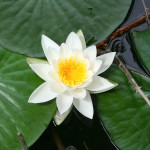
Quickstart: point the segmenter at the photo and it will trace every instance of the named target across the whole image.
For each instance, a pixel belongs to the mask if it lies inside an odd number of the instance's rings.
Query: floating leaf
[[[134,40],[136,48],[138,55],[140,58],[142,62],[146,68],[149,72],[150,74],[150,60],[149,62],[150,54],[150,41],[149,43],[150,39],[150,31],[148,30],[146,30],[142,32],[132,31],[131,34],[133,40]]]
[[[106,78],[110,79],[118,83],[118,87],[114,88],[114,89],[107,92],[101,94],[97,94],[96,98],[98,99],[98,111],[104,125],[105,126],[116,145],[122,150],[137,150],[135,149],[144,150],[149,150],[150,148],[150,133],[149,135],[150,127],[150,108],[149,106],[135,90],[128,80],[124,73],[116,67],[111,67],[107,72],[103,74]],[[142,88],[144,92],[148,95],[150,95],[150,78],[148,78],[144,76],[139,74],[133,73],[133,75],[135,79]]]
[[[118,0],[113,1],[107,0],[92,0],[94,1],[86,0],[76,0],[72,1],[68,0],[63,1],[61,0],[32,0],[28,1],[24,0],[19,1],[13,0],[0,0],[0,44],[4,47],[10,50],[23,54],[34,57],[44,57],[40,42],[41,40],[41,34],[43,33],[59,43],[65,42],[66,36],[72,31],[76,32],[78,29],[82,29],[84,34],[87,39],[91,39],[94,36],[96,36],[98,41],[99,41],[105,38],[122,22],[126,15],[130,5],[131,0],[124,0],[126,1]]]
[[[29,147],[37,139],[47,127],[55,112],[56,106],[54,101],[49,103],[41,104],[32,104],[28,103],[28,99],[33,90],[39,85],[43,82],[30,68],[27,63],[24,56],[12,53],[0,47],[0,104],[0,150],[19,150],[24,149],[20,142],[18,136],[17,138],[17,133],[20,132],[22,133]]]

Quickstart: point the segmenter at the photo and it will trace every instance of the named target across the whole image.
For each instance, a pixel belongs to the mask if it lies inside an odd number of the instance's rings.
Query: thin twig
[[[148,16],[148,8],[147,8],[144,0],[142,0],[142,3],[145,11],[147,24],[148,24],[148,28],[150,29],[150,20]]]
[[[138,26],[139,25],[140,25],[146,21],[147,17],[149,18],[150,17],[150,13],[147,13],[147,15],[145,15],[139,18],[135,21],[131,23],[124,27],[117,30],[108,36],[107,38],[100,42],[96,45],[97,47],[98,48],[99,48],[104,45],[107,45],[109,41],[117,37],[122,35],[128,31],[129,30],[133,28]]]
[[[118,58],[117,58],[119,62],[119,65],[122,69],[128,78],[130,82],[134,87],[136,89],[136,93],[137,91],[143,98],[147,103],[150,107],[150,100],[148,98],[141,89],[138,85],[136,81],[134,79],[129,71],[126,67],[124,63]]]
[[[19,139],[23,146],[24,150],[29,150],[24,138],[22,134],[22,133],[19,132],[18,135]]]

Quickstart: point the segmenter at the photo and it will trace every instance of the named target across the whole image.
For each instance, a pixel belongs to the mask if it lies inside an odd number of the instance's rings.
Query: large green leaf
[[[138,55],[140,58],[142,62],[146,68],[149,72],[150,74],[150,60],[149,62],[150,54],[150,31],[148,30],[146,30],[142,32],[133,31],[131,34],[132,38],[135,43],[136,48]]]
[[[0,0],[0,44],[4,47],[13,51],[30,56],[39,57],[43,56],[43,53],[40,42],[41,40],[41,34],[43,33],[45,34],[60,44],[60,43],[64,42],[68,34],[72,31],[77,31],[78,29],[82,29],[86,37],[90,39],[92,36],[96,36],[98,41],[99,41],[105,38],[122,22],[125,17],[130,5],[131,0],[114,0],[116,1],[105,0],[52,0]]]
[[[29,67],[24,57],[20,55],[11,53],[7,51],[0,47],[0,150],[19,150],[23,149],[18,137],[17,138],[17,133],[20,132],[22,133],[29,147],[39,137],[47,126],[52,118],[54,114],[56,108],[55,101],[43,104],[29,104],[28,99],[33,90],[39,85],[43,82]]]
[[[128,80],[124,73],[119,69],[116,67],[112,67],[104,74],[103,75],[107,78],[118,83],[118,87],[114,88],[114,89],[104,93],[96,95],[96,96],[98,100],[98,111],[104,125],[105,126],[116,145],[122,150],[149,150],[150,148],[150,132],[149,134],[150,128],[150,108],[149,106],[135,90],[131,85]],[[133,72],[134,77],[140,86],[142,86],[143,91],[148,95],[150,95],[150,79],[144,76],[134,73]]]

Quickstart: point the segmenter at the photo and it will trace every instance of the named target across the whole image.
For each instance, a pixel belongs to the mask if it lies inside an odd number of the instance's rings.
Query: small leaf
[[[136,48],[138,55],[140,58],[140,59],[144,65],[149,72],[150,74],[150,60],[149,62],[150,55],[150,51],[149,53],[150,49],[150,31],[148,30],[146,30],[142,32],[132,31],[131,34],[132,38],[135,43]]]

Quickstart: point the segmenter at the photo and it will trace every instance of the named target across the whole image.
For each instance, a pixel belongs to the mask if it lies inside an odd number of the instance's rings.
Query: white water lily
[[[115,52],[112,52],[96,57],[97,53],[97,50],[95,45],[86,48],[84,37],[80,36],[73,32],[71,32],[67,38],[66,42],[61,44],[60,46],[46,36],[42,34],[42,41],[41,39],[43,49],[46,57],[48,61],[38,59],[28,58],[27,61],[34,72],[41,78],[46,81],[36,89],[31,95],[29,99],[29,103],[41,103],[49,101],[56,98],[56,102],[58,110],[59,115],[69,114],[67,113],[72,109],[73,104],[77,110],[83,115],[91,119],[93,118],[93,106],[91,98],[90,93],[99,93],[107,91],[115,87],[116,85],[110,82],[102,77],[97,76],[107,70],[110,66],[114,60]]]

